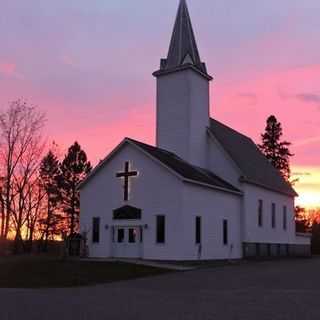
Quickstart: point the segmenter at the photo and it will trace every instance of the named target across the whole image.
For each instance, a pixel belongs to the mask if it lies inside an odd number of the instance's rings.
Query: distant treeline
[[[79,184],[91,170],[91,165],[80,145],[76,142],[69,148],[66,154],[61,156],[58,146],[54,143],[48,145],[44,138],[43,131],[46,121],[45,115],[36,108],[22,101],[18,100],[11,103],[4,111],[0,112],[0,240],[13,239],[13,251],[17,252],[24,251],[30,251],[33,246],[33,241],[37,240],[40,244],[41,250],[47,251],[49,241],[79,232],[79,219],[80,205],[79,192],[77,188]]]

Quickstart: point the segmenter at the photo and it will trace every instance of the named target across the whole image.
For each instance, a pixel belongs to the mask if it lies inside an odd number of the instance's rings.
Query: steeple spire
[[[161,62],[160,70],[154,74],[155,76],[181,68],[184,68],[188,66],[192,67],[206,76],[211,78],[207,73],[205,63],[202,63],[200,57],[196,42],[188,9],[187,5],[186,0],[180,0],[180,2],[177,14],[169,49],[167,59],[162,59]]]

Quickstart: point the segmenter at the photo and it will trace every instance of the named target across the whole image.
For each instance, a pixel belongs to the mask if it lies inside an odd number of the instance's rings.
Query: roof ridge
[[[174,155],[179,158],[176,154],[165,149],[160,148],[156,146],[148,144],[144,142],[127,137],[126,138],[126,139],[135,143],[145,145],[147,147],[152,148],[157,150],[162,151],[168,154]]]
[[[239,193],[241,191],[230,183],[218,176],[213,172],[205,168],[200,167],[193,164],[181,158],[174,153],[136,140],[130,138],[126,138],[127,141],[131,142],[146,152],[152,157],[158,160],[166,166],[170,168],[177,173],[187,180],[192,181],[199,183],[208,184],[215,187],[224,189],[226,188],[235,192]]]

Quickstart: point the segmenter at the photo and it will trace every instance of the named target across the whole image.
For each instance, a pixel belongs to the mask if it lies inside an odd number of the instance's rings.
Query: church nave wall
[[[214,259],[238,259],[242,257],[242,250],[240,228],[240,210],[241,196],[219,191],[217,190],[185,183],[184,188],[183,208],[184,216],[184,229],[186,236],[185,254],[191,259],[198,259],[199,247],[195,242],[195,217],[200,216],[202,221],[201,244],[201,259],[207,260]],[[227,244],[223,244],[223,221],[228,220],[228,239]]]
[[[294,243],[296,238],[294,215],[294,198],[256,186],[243,183],[244,199],[244,219],[245,227],[244,241],[247,242],[275,243]],[[263,200],[263,209],[262,218],[263,222],[261,226],[259,226],[258,219],[258,214],[259,200]],[[272,204],[275,203],[275,222],[273,227],[272,218]],[[284,207],[286,207],[287,215],[286,228],[285,230],[283,220],[284,211]]]

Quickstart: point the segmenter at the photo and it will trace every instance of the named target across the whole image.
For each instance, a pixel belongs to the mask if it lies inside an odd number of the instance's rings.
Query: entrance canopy
[[[139,220],[141,219],[142,211],[140,208],[133,207],[133,206],[126,205],[117,209],[113,210],[113,220]]]

